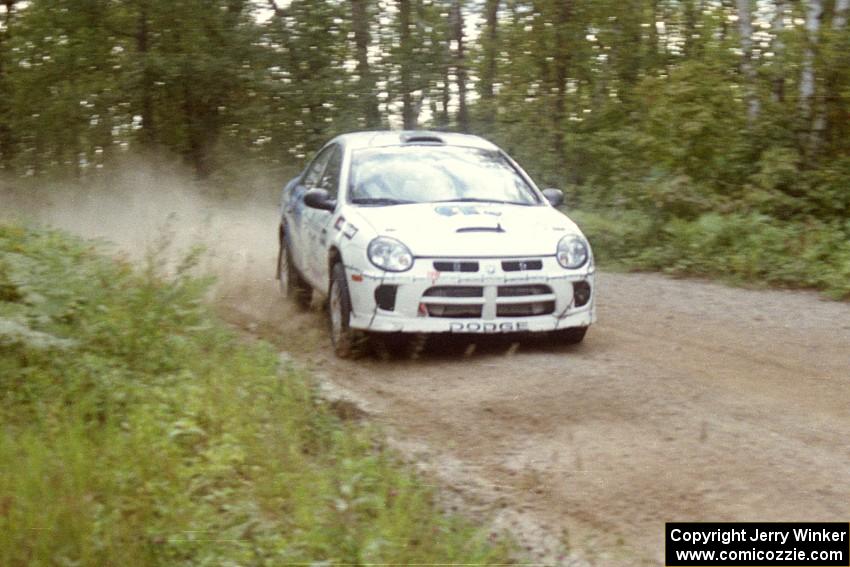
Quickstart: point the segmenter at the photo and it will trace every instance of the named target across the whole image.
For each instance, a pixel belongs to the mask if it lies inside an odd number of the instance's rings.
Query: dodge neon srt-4
[[[288,183],[282,192],[277,273],[283,294],[306,307],[314,291],[327,300],[332,340],[337,356],[350,357],[367,333],[485,333],[550,332],[566,343],[579,343],[595,318],[594,262],[590,246],[579,228],[556,208],[564,197],[558,189],[539,190],[532,180],[505,152],[486,140],[470,135],[409,131],[350,133],[327,142],[300,175]]]

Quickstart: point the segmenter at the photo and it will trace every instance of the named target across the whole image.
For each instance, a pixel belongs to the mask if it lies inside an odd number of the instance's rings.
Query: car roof
[[[349,149],[355,150],[360,149],[413,144],[428,144],[441,143],[448,146],[455,146],[470,147],[489,150],[498,150],[497,146],[490,142],[477,136],[465,134],[424,130],[387,130],[383,131],[370,131],[347,133],[336,137],[332,142],[339,143]]]

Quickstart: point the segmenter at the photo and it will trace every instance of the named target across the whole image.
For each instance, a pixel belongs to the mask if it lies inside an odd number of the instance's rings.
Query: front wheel
[[[288,243],[284,236],[280,242],[277,275],[281,295],[286,298],[294,301],[300,308],[305,309],[309,308],[312,296],[312,290],[308,283],[299,274],[292,261]]]
[[[329,324],[334,351],[337,356],[344,359],[357,357],[363,352],[366,341],[366,332],[350,328],[351,304],[344,267],[337,262],[332,269],[328,304]]]
[[[577,344],[582,342],[587,332],[588,327],[573,327],[569,328],[561,329],[553,331],[553,336],[558,343],[570,345]]]

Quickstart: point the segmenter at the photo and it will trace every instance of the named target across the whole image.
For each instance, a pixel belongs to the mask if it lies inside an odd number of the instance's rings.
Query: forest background
[[[330,137],[349,130],[404,127],[471,132],[493,140],[518,159],[540,185],[565,189],[568,209],[585,228],[603,265],[722,277],[733,280],[822,289],[839,298],[850,293],[850,0],[0,0],[0,169],[5,184],[24,191],[47,186],[47,180],[63,179],[91,185],[134,155],[181,161],[204,185],[233,193],[260,179],[274,193]]]

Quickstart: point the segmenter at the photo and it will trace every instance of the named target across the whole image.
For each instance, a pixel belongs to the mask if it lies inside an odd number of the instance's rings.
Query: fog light
[[[381,285],[376,288],[374,293],[376,304],[380,309],[388,311],[393,311],[395,307],[397,288],[395,285]]]
[[[574,304],[577,308],[585,305],[589,302],[591,295],[591,289],[589,283],[585,281],[581,281],[573,283]]]

